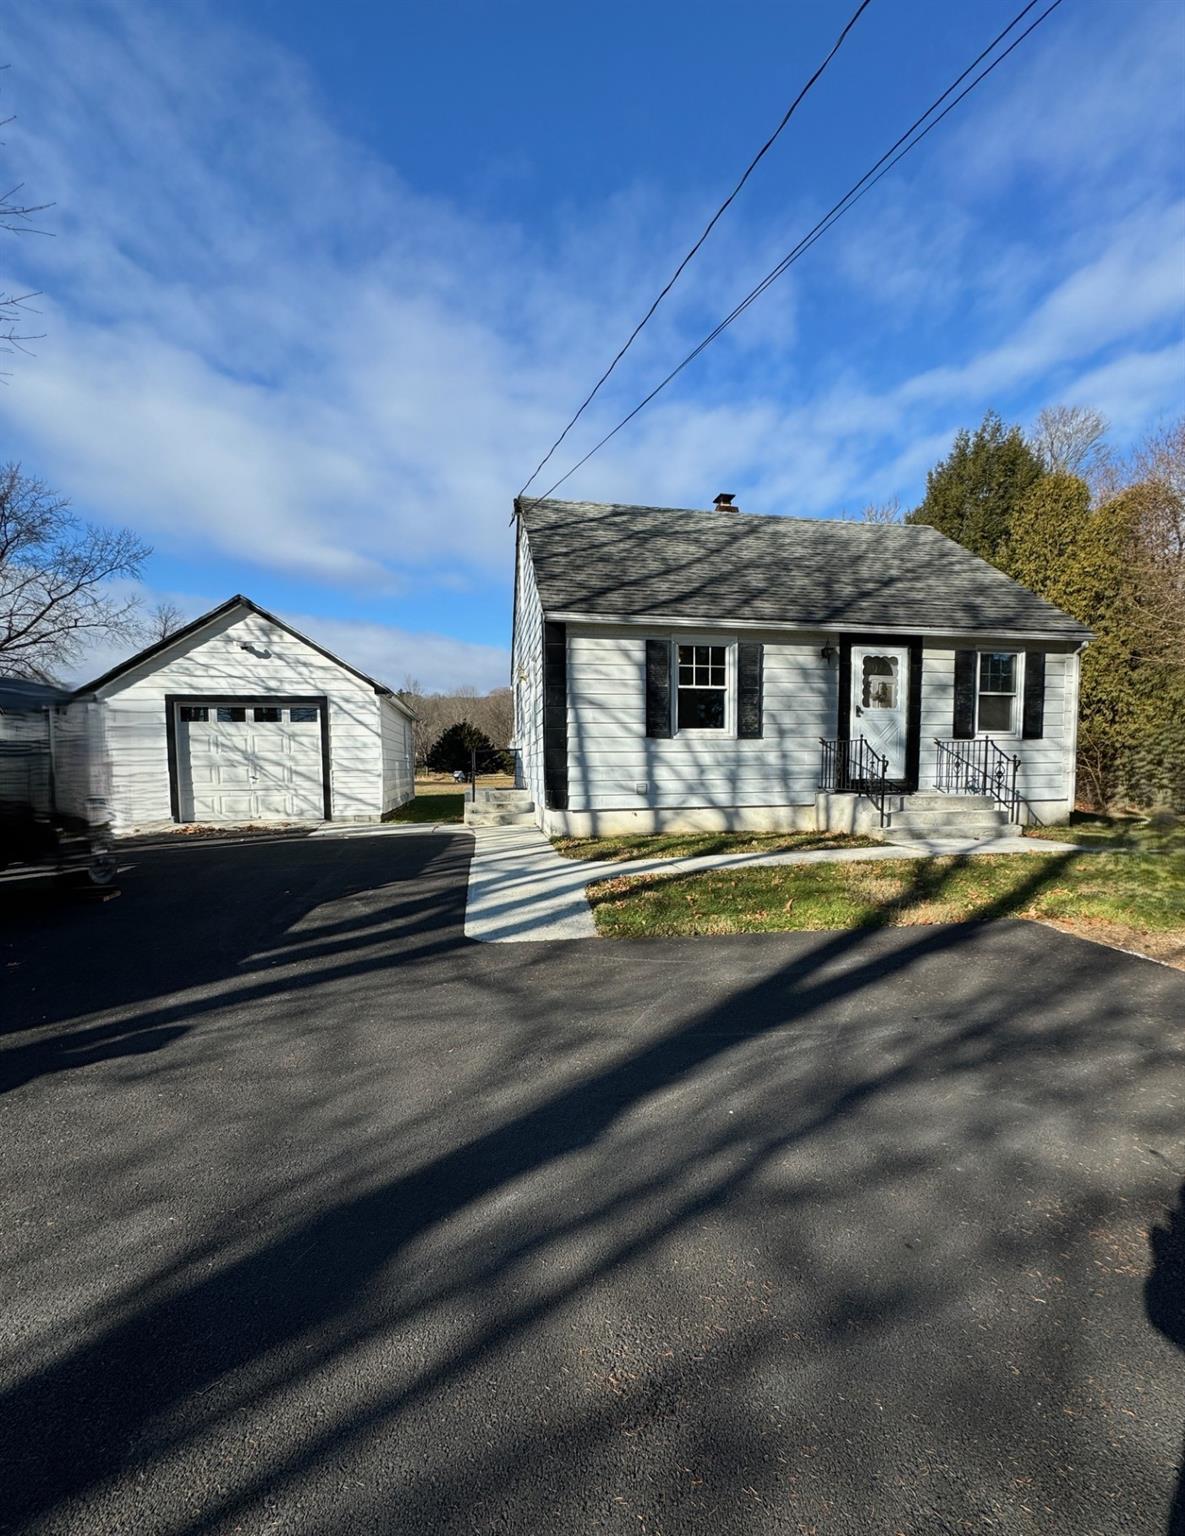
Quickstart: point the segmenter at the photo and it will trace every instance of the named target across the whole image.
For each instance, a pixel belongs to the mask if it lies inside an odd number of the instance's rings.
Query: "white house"
[[[1080,653],[1091,636],[1082,625],[931,528],[748,515],[721,496],[711,511],[541,500],[518,502],[513,664],[518,772],[540,826],[551,835],[631,831],[901,826],[987,836],[1028,821],[1063,822],[1073,807]]]
[[[353,667],[240,594],[104,674],[75,694],[75,705],[99,706],[107,764],[111,826],[116,832],[168,822],[372,821],[412,798],[414,791],[412,713],[390,689]]]

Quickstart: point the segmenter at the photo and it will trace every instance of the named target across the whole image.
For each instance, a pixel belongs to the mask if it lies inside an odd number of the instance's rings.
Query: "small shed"
[[[75,693],[75,707],[99,705],[108,770],[111,827],[116,833],[166,823],[376,821],[414,794],[413,712],[387,687],[336,656],[245,596],[238,595],[120,664]]]

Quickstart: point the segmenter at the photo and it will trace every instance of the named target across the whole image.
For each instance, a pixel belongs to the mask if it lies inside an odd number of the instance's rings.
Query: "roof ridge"
[[[880,532],[888,529],[915,528],[938,532],[932,525],[902,521],[894,523],[873,523],[854,518],[823,516],[813,517],[801,515],[750,511],[743,508],[732,507],[724,509],[663,506],[648,504],[612,503],[554,498],[539,498],[523,509],[528,512],[539,506],[595,508],[610,512],[634,513],[639,512],[672,513],[698,518],[708,517],[724,519],[740,517],[779,523],[797,523],[815,526],[831,526]]]

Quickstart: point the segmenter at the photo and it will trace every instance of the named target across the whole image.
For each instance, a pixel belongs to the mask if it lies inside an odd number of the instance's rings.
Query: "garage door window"
[[[180,710],[180,717],[183,722],[206,722],[208,718],[208,711],[207,707],[191,706],[182,706]]]
[[[277,707],[256,707],[253,711],[253,718],[256,723],[278,723],[281,719],[281,710]]]
[[[289,716],[290,722],[294,724],[309,724],[316,723],[318,719],[318,711],[316,707],[298,706],[290,709]]]
[[[218,723],[246,722],[246,710],[242,707],[219,706],[216,711]]]

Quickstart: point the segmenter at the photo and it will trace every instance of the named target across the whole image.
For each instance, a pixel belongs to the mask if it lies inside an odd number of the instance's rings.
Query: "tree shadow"
[[[406,942],[334,966],[324,944],[352,941],[375,914],[318,918],[291,934],[309,969],[230,986],[195,1004],[159,1002],[138,1016],[159,1029],[180,1009],[222,1010],[309,990],[309,980],[369,974],[385,1020],[416,1009],[441,1070],[467,1027],[506,1037],[480,1051],[467,1089],[429,1098],[422,1135],[337,1110],[332,1089],[354,1044],[343,1028],[308,1068],[309,1165],[269,1181],[226,1231],[194,1236],[108,1297],[61,1347],[23,1363],[0,1400],[14,1521],[91,1515],[114,1482],[154,1478],[161,1465],[198,1466],[254,1423],[260,1444],[166,1527],[188,1535],[250,1523],[288,1489],[393,1434],[417,1444],[419,1459],[400,1482],[406,1529],[446,1528],[440,1510],[464,1508],[478,1467],[496,1520],[539,1470],[588,1442],[609,1454],[645,1426],[671,1426],[688,1391],[702,1407],[688,1433],[706,1460],[733,1446],[739,1465],[766,1432],[750,1404],[729,1396],[731,1421],[713,1405],[729,1383],[744,1383],[788,1353],[759,1286],[731,1285],[717,1323],[702,1293],[763,1234],[780,1278],[812,1299],[806,1357],[821,1374],[841,1372],[857,1343],[942,1312],[950,1291],[986,1265],[1002,1273],[1067,1245],[1099,1213],[1099,1188],[1083,1178],[1063,1189],[1048,1172],[1041,1197],[1065,1196],[1076,1218],[1017,1238],[1005,1217],[1032,1112],[1077,1140],[1121,1110],[1120,1095],[1104,1096],[1119,1057],[1141,1087],[1177,1058],[1156,1023],[1155,999],[1179,981],[1091,947],[1070,966],[1037,967],[1052,935],[980,924],[734,940],[525,948],[514,955],[461,941],[445,894],[428,926]],[[557,1327],[607,1293],[626,1317],[642,1311],[633,1277],[673,1290],[674,1364],[646,1339],[591,1347],[588,1411],[534,1438],[531,1420],[508,1454],[430,1432],[522,1354],[519,1370],[546,1377]],[[974,1216],[955,1224],[945,1198],[951,1158],[978,1169]],[[667,1256],[718,1230],[710,1273],[672,1283]],[[704,1508],[715,1529],[764,1530],[759,1510]],[[261,1159],[279,1125],[234,1128]],[[941,1257],[919,1261],[902,1243],[912,1203],[916,1239]],[[919,865],[913,899],[932,899],[942,873]],[[343,1400],[333,1396],[363,1361],[372,1373]],[[257,961],[257,932],[222,973]],[[599,1038],[579,1040],[581,1009],[602,1022]],[[305,1419],[292,1400],[305,1392],[325,1406]],[[1031,871],[1030,893],[1056,875],[1057,865]],[[283,1056],[292,1023],[263,1050]],[[579,1354],[560,1353],[564,1369],[586,1370]]]
[[[1168,1212],[1165,1224],[1154,1226],[1150,1233],[1152,1268],[1145,1285],[1145,1303],[1149,1322],[1177,1348],[1185,1353],[1185,1185],[1181,1186],[1176,1207]],[[1167,1536],[1185,1536],[1185,1450],[1183,1450],[1177,1485],[1168,1519]]]
[[[48,889],[9,894],[0,910],[0,1095],[39,1077],[120,1057],[150,1054],[183,1039],[205,1013],[235,1004],[248,1006],[449,950],[461,940],[471,838],[407,835],[393,860],[386,838],[306,840],[284,844],[177,847],[130,856],[131,872],[120,900],[97,907],[76,903]],[[76,1026],[65,1032],[50,1027],[66,1022]],[[4,1048],[5,1037],[26,1037]]]

